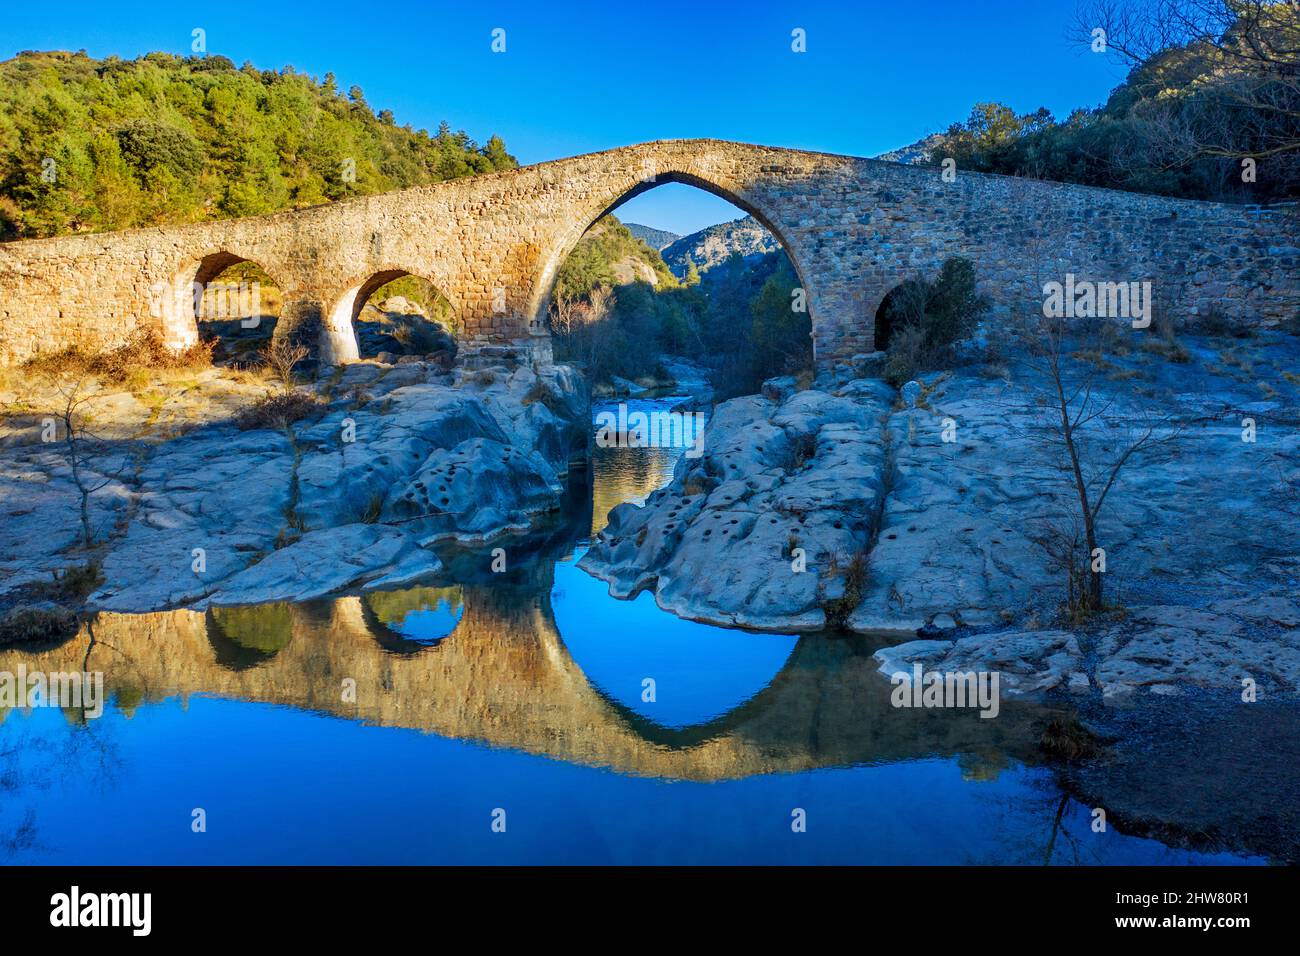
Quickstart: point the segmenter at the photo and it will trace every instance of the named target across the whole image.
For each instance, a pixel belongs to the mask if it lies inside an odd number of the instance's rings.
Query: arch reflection
[[[308,709],[383,727],[402,727],[634,775],[701,781],[966,753],[973,773],[995,773],[1008,757],[1036,763],[1036,741],[1050,715],[1042,707],[1005,703],[997,722],[953,711],[892,709],[889,684],[878,673],[869,641],[804,635],[751,694],[748,684],[723,710],[713,704],[676,722],[663,722],[594,684],[562,638],[551,608],[554,561],[542,559],[497,581],[460,585],[461,614],[453,629],[437,641],[435,656],[391,649],[395,631],[383,618],[452,598],[441,588],[255,608],[98,615],[87,667],[104,672],[106,692],[140,708],[173,695],[201,694]],[[0,651],[0,668],[80,669],[87,656],[87,633],[64,645],[40,652]],[[355,700],[339,692],[347,677],[356,682]]]

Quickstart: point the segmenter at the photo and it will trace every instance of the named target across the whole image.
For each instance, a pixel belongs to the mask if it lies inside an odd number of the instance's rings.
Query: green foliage
[[[557,273],[554,295],[574,298],[585,298],[594,290],[602,286],[614,286],[620,281],[616,271],[621,264],[625,269],[641,264],[653,272],[660,287],[677,285],[677,281],[657,251],[650,248],[645,242],[634,237],[625,225],[612,216],[606,216],[593,225],[578,242]]]
[[[605,382],[613,376],[634,379],[653,375],[663,354],[694,355],[712,367],[715,387],[724,396],[756,391],[764,378],[810,368],[812,361],[810,316],[793,310],[796,274],[783,253],[772,253],[749,265],[737,254],[705,273],[689,268],[685,282],[676,281],[656,252],[636,239],[616,220],[606,219],[586,235],[559,271],[553,299],[581,303],[572,327],[565,332],[552,322],[558,359],[584,363],[595,380]],[[644,262],[654,270],[658,284],[641,281],[617,283],[616,272],[630,261]]]
[[[461,334],[463,325],[450,302],[429,282],[417,276],[407,275],[391,281],[375,290],[366,300],[377,307],[388,299],[394,297],[403,297],[419,306],[427,319],[439,325],[449,333],[457,336]]]
[[[750,301],[750,310],[753,316],[751,331],[751,379],[762,380],[776,375],[799,372],[812,366],[811,318],[806,310],[796,311],[793,293],[799,284],[787,257],[781,257],[777,270],[766,280],[756,296]]]
[[[904,282],[887,296],[877,318],[877,335],[888,335],[887,359],[883,377],[892,384],[898,387],[921,371],[940,364],[953,344],[973,333],[980,317],[987,307],[987,301],[977,293],[974,267],[968,259],[955,258],[945,261],[937,280],[930,282],[920,277]]]
[[[321,83],[288,67],[280,71],[238,68],[225,57],[182,57],[155,52],[134,60],[95,60],[82,53],[26,52],[0,64],[0,240],[267,213],[518,166],[495,135],[483,147],[443,123],[436,134],[394,125],[390,111],[375,114],[358,88],[342,96],[330,74]]]
[[[223,607],[214,607],[209,610],[210,619],[225,639],[245,649],[254,651],[266,656],[273,656],[289,644],[292,638],[293,628],[292,614],[288,604],[278,602],[259,605]]]
[[[1198,41],[1169,47],[1134,69],[1100,109],[1078,109],[1060,123],[1045,109],[1019,115],[1002,103],[978,103],[965,122],[951,126],[928,150],[928,162],[938,165],[945,157],[954,159],[959,169],[1023,176],[1200,199],[1266,201],[1300,198],[1300,83],[1295,82],[1300,65],[1293,38],[1300,36],[1300,19],[1279,3],[1274,14],[1289,23],[1289,39],[1282,37],[1266,70],[1251,56],[1232,53],[1233,44]],[[1240,158],[1250,156],[1259,161],[1256,182],[1243,182]]]

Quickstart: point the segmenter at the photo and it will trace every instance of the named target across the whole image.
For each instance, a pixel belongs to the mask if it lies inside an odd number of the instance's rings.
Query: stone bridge
[[[755,216],[785,247],[805,292],[820,367],[874,349],[876,309],[893,286],[917,274],[933,276],[949,256],[969,256],[996,312],[1042,307],[1042,283],[1066,277],[1113,282],[1151,281],[1156,302],[1174,318],[1218,312],[1260,324],[1274,324],[1300,313],[1300,256],[1291,221],[1249,208],[959,171],[951,182],[934,169],[828,154],[710,140],[653,142],[481,176],[261,217],[0,244],[0,365],[75,343],[94,349],[118,343],[140,326],[158,327],[174,347],[197,340],[192,289],[242,259],[256,262],[284,294],[278,334],[294,334],[318,345],[322,362],[335,363],[358,357],[353,323],[370,291],[406,273],[427,279],[451,301],[465,327],[463,346],[509,345],[549,357],[545,318],[556,271],[589,226],[623,202],[667,181],[690,184],[718,195]]]

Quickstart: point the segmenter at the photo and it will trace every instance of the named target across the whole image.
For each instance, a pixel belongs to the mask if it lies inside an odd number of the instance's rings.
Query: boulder
[[[204,603],[216,606],[304,600],[346,590],[364,590],[400,587],[438,571],[441,565],[434,555],[420,547],[414,537],[402,529],[372,524],[355,524],[312,532],[230,577]]]
[[[1069,632],[1058,630],[1037,631],[1002,631],[963,638],[955,641],[935,640],[919,640],[885,648],[875,653],[881,674],[912,673],[914,664],[921,663],[924,672],[997,672],[999,676],[999,693],[1009,696],[1022,696],[1042,693],[1060,687],[1077,691],[1089,687],[1083,656],[1076,637]]]

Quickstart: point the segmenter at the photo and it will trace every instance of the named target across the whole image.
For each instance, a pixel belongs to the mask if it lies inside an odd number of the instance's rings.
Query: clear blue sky
[[[433,129],[444,119],[480,141],[497,132],[521,162],[528,163],[653,139],[705,136],[869,156],[910,143],[965,116],[976,101],[999,100],[1023,111],[1045,106],[1061,117],[1077,106],[1099,104],[1123,77],[1115,65],[1066,41],[1076,0],[845,0],[841,3],[707,0],[634,3],[540,0],[524,3],[457,2],[385,3],[144,3],[71,0],[56,6],[11,1],[0,23],[0,58],[25,49],[85,49],[91,56],[134,56],[154,50],[189,53],[193,28],[205,29],[208,52],[269,69],[289,65],[317,76],[333,71],[342,90],[358,84],[374,109],[391,108],[400,122]],[[738,214],[733,207],[697,190],[666,185],[622,207],[620,217],[683,233]],[[806,30],[807,53],[791,52],[791,30]],[[506,30],[506,53],[491,52],[491,31]]]

